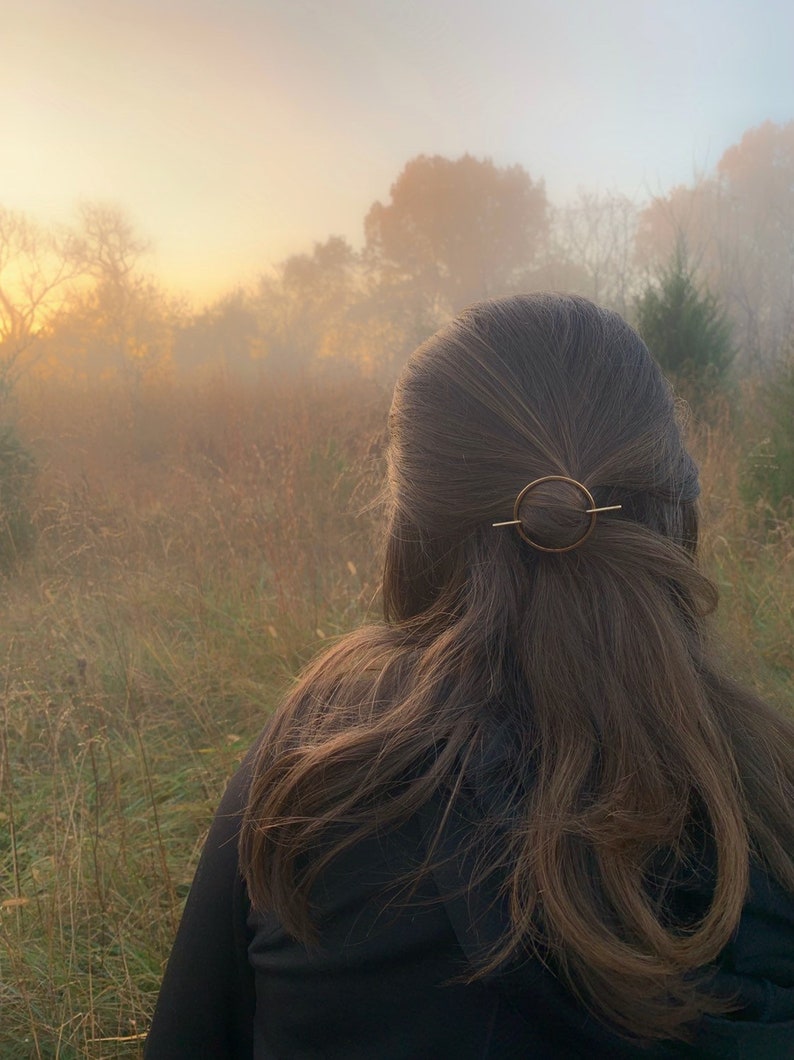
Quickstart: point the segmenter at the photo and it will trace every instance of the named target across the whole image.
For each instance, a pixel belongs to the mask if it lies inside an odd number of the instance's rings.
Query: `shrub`
[[[781,516],[792,513],[794,509],[794,336],[789,342],[788,352],[771,375],[760,387],[757,397],[757,407],[752,410],[752,428],[747,433],[755,433],[757,440],[749,449],[746,495],[749,501],[763,500]]]
[[[14,427],[7,425],[0,428],[0,572],[7,573],[13,569],[19,558],[29,550],[33,543],[35,535],[29,505],[30,490],[35,471],[35,463],[31,453],[20,439]]]

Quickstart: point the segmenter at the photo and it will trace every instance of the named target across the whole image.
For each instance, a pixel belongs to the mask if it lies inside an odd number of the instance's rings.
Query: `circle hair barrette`
[[[593,495],[587,487],[576,479],[561,475],[549,475],[534,480],[521,489],[515,500],[513,512],[513,519],[492,524],[493,527],[515,526],[522,539],[536,550],[549,553],[565,553],[580,547],[591,535],[595,527],[598,513],[622,509],[621,504],[597,507]],[[587,506],[582,513],[590,517],[582,535],[572,543],[561,547],[552,547],[543,545],[529,537],[523,526],[523,521],[518,517],[521,505],[531,491],[546,482],[564,482],[576,488],[585,498]]]

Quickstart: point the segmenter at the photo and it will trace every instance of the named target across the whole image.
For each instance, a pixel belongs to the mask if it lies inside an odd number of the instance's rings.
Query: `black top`
[[[730,1019],[703,1018],[694,1045],[664,1043],[645,1048],[629,1043],[590,1016],[540,962],[530,959],[470,984],[463,982],[486,942],[501,935],[505,915],[494,895],[465,888],[469,867],[456,856],[463,819],[452,815],[442,838],[442,867],[426,877],[408,900],[392,884],[421,861],[439,809],[432,804],[398,830],[368,838],[337,859],[324,874],[315,898],[320,914],[321,947],[308,949],[288,936],[274,918],[252,914],[238,866],[237,834],[250,780],[251,754],[228,787],[207,839],[164,978],[146,1048],[146,1060],[289,1060],[295,1058],[334,1060],[559,1060],[699,1057],[728,1060],[794,1060],[794,900],[755,867],[742,919],[715,972],[718,991],[740,996],[741,1008]]]

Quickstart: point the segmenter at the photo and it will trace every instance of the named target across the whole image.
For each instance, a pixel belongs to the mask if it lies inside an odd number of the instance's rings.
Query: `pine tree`
[[[649,286],[638,300],[636,308],[637,325],[651,352],[685,397],[696,405],[701,405],[714,390],[724,386],[726,375],[735,354],[729,321],[715,296],[697,285],[688,263],[685,245],[680,240],[672,260],[662,272],[657,282]]]

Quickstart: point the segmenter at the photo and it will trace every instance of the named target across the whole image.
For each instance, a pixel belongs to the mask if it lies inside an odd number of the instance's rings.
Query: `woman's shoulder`
[[[692,1043],[662,1042],[648,1046],[633,1044],[591,1016],[547,966],[533,955],[512,962],[486,975],[485,982],[499,990],[529,1023],[543,1023],[558,1042],[556,1057],[583,1056],[585,1040],[589,1057],[645,1057],[650,1060],[679,1057],[691,1060],[794,1060],[794,897],[759,863],[752,864],[748,894],[739,923],[713,969],[708,970],[712,992],[735,1001],[735,1009],[726,1017],[703,1017],[695,1029]],[[475,968],[504,929],[509,915],[498,879],[467,887],[475,868],[474,855],[465,839],[479,813],[466,805],[446,812],[437,799],[422,811],[426,835],[435,831],[440,814],[446,813],[444,829],[437,848],[434,874],[460,945]],[[705,876],[700,883],[710,886]]]
[[[727,1023],[737,1033],[754,1025],[788,1030],[788,1051],[774,1055],[794,1056],[794,895],[789,893],[760,865],[754,864],[751,868],[748,896],[738,925],[731,940],[719,960],[714,982],[719,993],[736,997],[738,1007]]]

